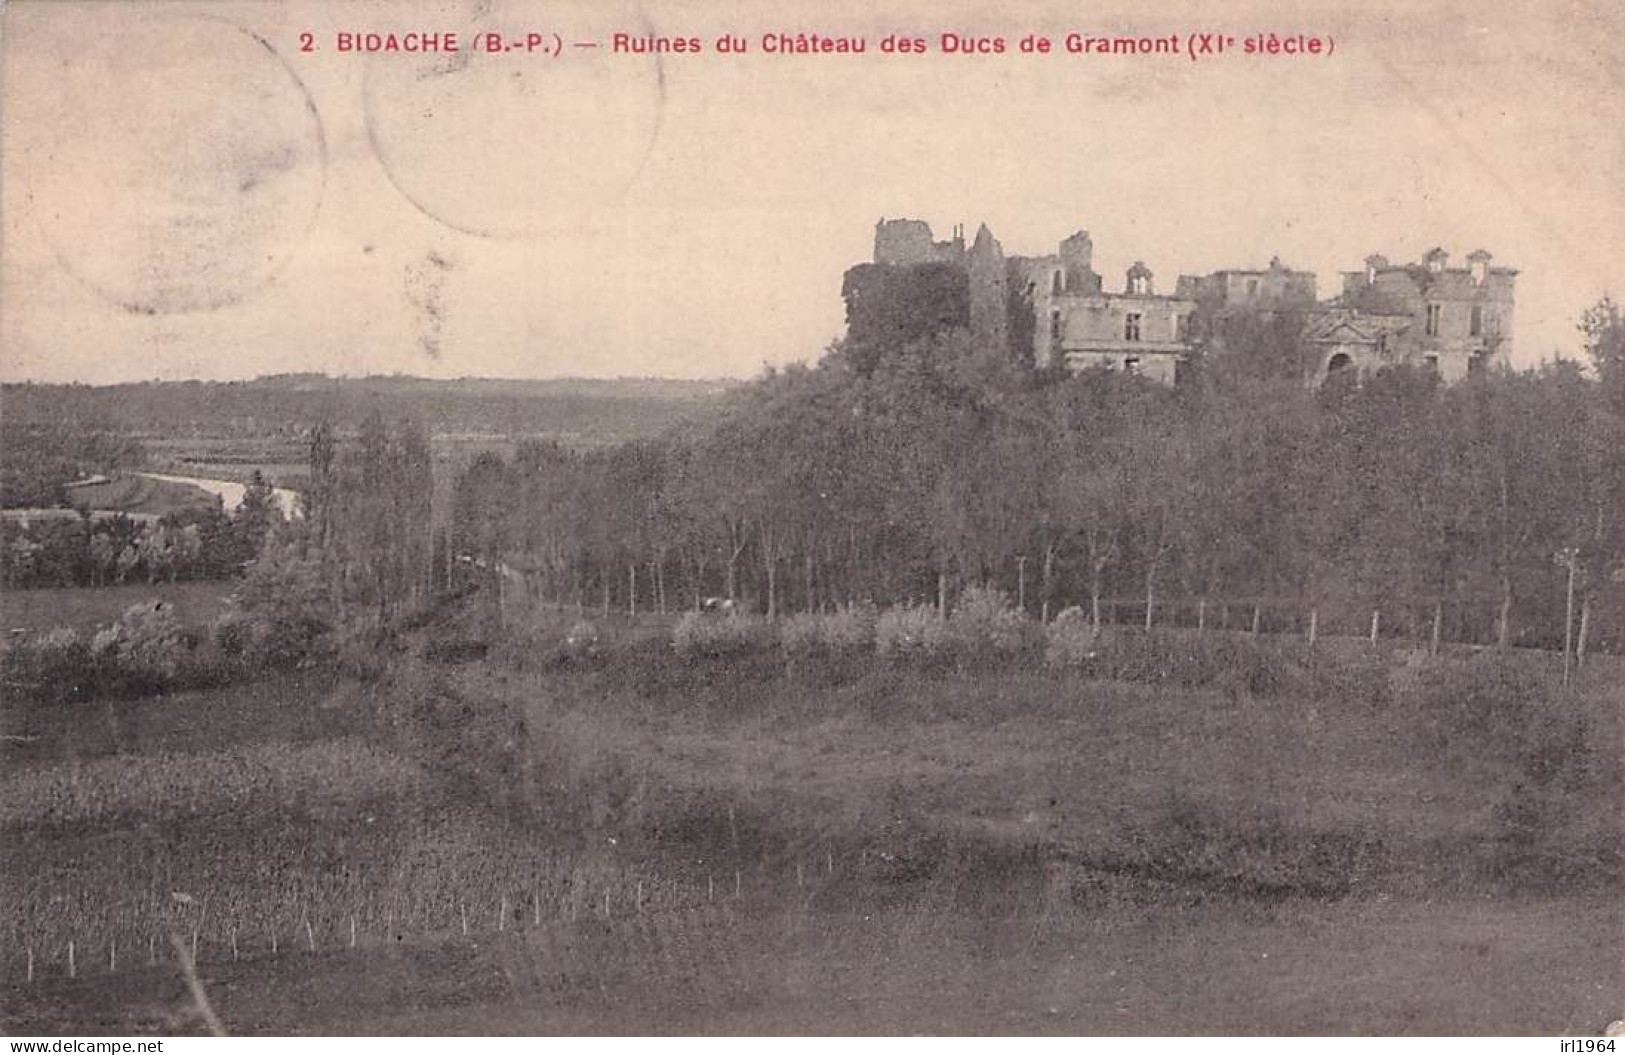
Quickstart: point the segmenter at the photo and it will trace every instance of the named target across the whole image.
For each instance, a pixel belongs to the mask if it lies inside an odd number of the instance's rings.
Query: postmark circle
[[[267,39],[225,20],[195,13],[137,18],[117,11],[118,30],[79,37],[74,48],[53,54],[54,95],[36,119],[16,122],[28,205],[58,262],[81,283],[129,312],[154,315],[210,311],[238,303],[269,283],[308,237],[320,208],[327,168],[326,137],[315,104],[302,82]]]
[[[412,206],[437,223],[463,234],[488,238],[515,238],[573,228],[624,203],[657,140],[665,92],[664,72],[659,57],[616,58],[603,45],[609,27],[641,27],[648,23],[635,6],[609,4],[595,11],[591,25],[550,27],[543,50],[532,50],[523,42],[537,28],[531,16],[483,4],[456,29],[459,51],[452,53],[370,55],[364,77],[363,98],[368,138],[387,179]],[[483,45],[493,33],[513,47],[493,52]]]

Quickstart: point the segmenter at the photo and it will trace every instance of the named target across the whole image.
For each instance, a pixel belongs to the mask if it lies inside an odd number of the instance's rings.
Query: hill
[[[433,432],[515,435],[560,435],[591,443],[612,442],[647,434],[716,399],[731,383],[651,379],[585,380],[424,379],[408,377],[335,378],[300,374],[227,382],[148,382],[102,386],[9,383],[0,387],[6,417],[12,425],[80,425],[97,430],[156,436],[221,434],[229,430],[245,436],[277,436],[290,430],[303,431],[314,420],[326,420],[341,430],[355,425],[374,409],[389,417],[410,415],[424,421]]]
[[[351,432],[374,410],[389,420],[411,417],[428,427],[440,462],[458,464],[482,450],[506,450],[525,439],[552,441],[577,449],[612,445],[651,436],[708,413],[731,383],[646,379],[587,380],[425,379],[406,377],[333,378],[324,375],[296,374],[228,382],[146,382],[103,386],[8,383],[0,386],[0,469],[5,471],[6,505],[31,506],[58,504],[57,487],[86,474],[140,467],[243,483],[256,468],[273,482],[296,487],[304,469],[308,429],[323,421],[341,433]]]

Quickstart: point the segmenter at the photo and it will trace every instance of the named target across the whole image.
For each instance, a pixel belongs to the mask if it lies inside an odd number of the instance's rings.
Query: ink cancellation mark
[[[458,50],[376,53],[366,58],[362,105],[369,144],[387,180],[420,215],[463,235],[492,239],[523,238],[615,219],[654,148],[667,89],[660,59],[634,70],[593,62],[516,63],[501,60],[502,53],[468,47],[480,34],[521,42],[531,32],[520,18],[506,19],[500,6],[486,5],[470,18],[440,32],[457,36]],[[599,14],[652,29],[635,2]],[[583,33],[565,33],[553,43],[568,52]]]
[[[130,314],[165,315],[213,311],[242,302],[273,281],[311,232],[323,196],[327,169],[327,141],[319,113],[306,87],[269,40],[213,15],[135,20],[59,66],[64,118],[54,127],[75,129],[77,133],[21,142],[27,201],[59,265],[79,283]],[[84,174],[94,172],[103,194],[83,195]]]

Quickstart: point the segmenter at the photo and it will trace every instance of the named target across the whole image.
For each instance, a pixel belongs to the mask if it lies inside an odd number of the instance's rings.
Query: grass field
[[[115,510],[124,512],[160,515],[194,509],[210,509],[216,504],[216,498],[203,489],[181,482],[156,479],[150,476],[125,472],[106,481],[68,488],[69,499],[75,504],[99,510]]]
[[[0,591],[0,622],[6,629],[25,628],[33,632],[59,627],[70,627],[83,633],[114,621],[131,605],[157,600],[172,604],[183,623],[195,627],[204,627],[218,614],[235,585],[227,580],[152,584],[133,584],[95,588],[74,587]]]
[[[1137,914],[1026,912],[995,919],[930,916],[909,907],[856,913],[815,901],[806,908],[700,911],[685,917],[578,922],[349,950],[289,951],[236,963],[218,957],[201,968],[206,990],[228,1031],[275,1034],[963,1034],[1166,1035],[1335,1034],[1503,1035],[1596,1033],[1618,1010],[1618,975],[1600,941],[1575,941],[1582,927],[1596,935],[1617,931],[1617,905],[1605,899],[1312,906],[1265,911],[1221,904]],[[182,979],[173,968],[138,968],[6,989],[4,1029],[42,1034],[74,1022],[77,1032],[201,1033]]]
[[[201,1030],[167,937],[197,943],[200,977],[228,1030],[247,1033],[1059,1033],[1063,1034],[1594,1033],[1625,1009],[1618,860],[1585,852],[1617,844],[1619,758],[1617,714],[1625,688],[1601,675],[1559,703],[1585,710],[1590,734],[1610,739],[1540,841],[1526,842],[1508,816],[1528,771],[1464,736],[1442,746],[1425,713],[1329,698],[1269,698],[1019,671],[924,671],[873,665],[835,671],[754,664],[682,664],[661,648],[577,666],[429,663],[418,640],[377,683],[359,685],[320,671],[165,698],[13,714],[29,738],[3,748],[0,833],[29,852],[0,857],[0,1027],[11,1033],[175,1033]]]

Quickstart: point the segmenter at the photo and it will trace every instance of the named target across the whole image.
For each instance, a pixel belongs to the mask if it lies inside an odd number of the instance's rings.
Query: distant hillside
[[[453,471],[484,450],[509,454],[524,440],[552,441],[574,449],[594,448],[657,435],[712,414],[732,383],[656,379],[433,380],[405,377],[333,378],[317,374],[289,374],[235,382],[145,382],[105,386],[0,383],[0,507],[53,507],[67,503],[63,485],[90,474],[142,468],[245,484],[256,471],[275,485],[297,488],[306,470],[309,429],[324,421],[342,435],[353,432],[373,410],[392,422],[409,416],[429,429],[437,465]]]
[[[550,437],[574,445],[599,445],[656,433],[710,407],[731,383],[649,379],[587,380],[422,379],[406,377],[335,378],[299,373],[237,382],[152,382],[99,386],[10,383],[0,386],[0,411],[10,426],[65,426],[144,437],[179,438],[230,437],[238,441],[280,439],[302,434],[315,421],[325,421],[342,431],[353,428],[374,409],[391,419],[410,416],[424,422],[437,436]]]

